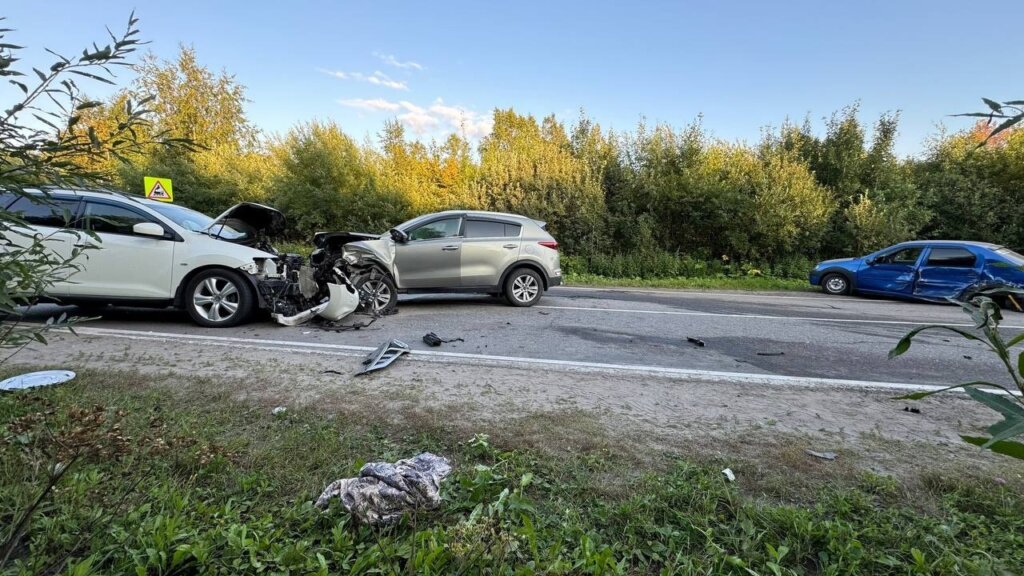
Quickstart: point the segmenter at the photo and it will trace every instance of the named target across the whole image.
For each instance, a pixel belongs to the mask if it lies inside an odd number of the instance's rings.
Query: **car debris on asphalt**
[[[781,356],[785,355],[785,353],[780,351],[778,352],[757,352],[756,354],[759,356]]]
[[[736,479],[734,472],[729,468],[722,469],[722,473],[728,482],[734,482]]]
[[[691,337],[687,337],[687,342],[691,343],[698,347],[705,347],[705,342],[702,340],[697,338]]]
[[[357,477],[337,480],[328,485],[315,502],[316,508],[324,510],[336,496],[348,512],[364,523],[373,526],[394,524],[408,511],[436,509],[440,504],[440,484],[453,470],[447,458],[425,452],[409,459],[404,459],[392,464],[384,462],[367,463],[361,468]]]
[[[10,391],[55,385],[69,381],[77,376],[75,372],[66,370],[49,370],[26,373],[0,381],[0,391]]]
[[[386,368],[389,366],[402,355],[411,352],[411,348],[406,344],[396,339],[393,339],[383,343],[376,349],[369,354],[362,362],[365,368],[356,374],[361,375]]]
[[[920,414],[921,412],[920,408],[914,407],[905,406],[903,410],[903,411],[912,413],[916,414]]]
[[[807,449],[805,453],[816,458],[831,461],[836,460],[838,456],[835,452],[820,452]]]
[[[422,337],[423,342],[432,347],[438,347],[445,343],[465,342],[464,338],[444,339],[440,338],[436,333],[430,332]]]
[[[278,406],[274,408],[273,408],[271,412],[272,416],[278,416],[283,414],[287,412],[287,407],[283,406]]]

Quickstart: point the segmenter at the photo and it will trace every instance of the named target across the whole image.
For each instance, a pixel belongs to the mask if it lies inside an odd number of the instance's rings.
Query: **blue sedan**
[[[1024,288],[1024,256],[1002,246],[987,243],[964,241],[910,241],[886,248],[863,257],[831,260],[819,263],[810,274],[810,283],[833,295],[860,293],[909,299],[937,301],[949,298],[965,299],[980,291],[1003,287],[1019,289]]]

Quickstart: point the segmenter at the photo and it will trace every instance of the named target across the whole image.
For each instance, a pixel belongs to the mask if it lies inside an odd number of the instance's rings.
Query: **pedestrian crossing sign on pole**
[[[154,200],[165,202],[173,202],[173,192],[171,179],[167,178],[160,178],[145,176],[144,181],[145,197]]]

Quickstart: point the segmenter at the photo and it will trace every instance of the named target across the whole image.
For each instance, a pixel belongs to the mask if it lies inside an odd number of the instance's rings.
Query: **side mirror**
[[[158,224],[151,222],[142,222],[134,225],[132,229],[133,233],[137,235],[163,238],[165,234],[163,227]]]
[[[392,238],[395,242],[403,244],[409,242],[409,236],[403,231],[396,228],[390,229],[390,234]]]

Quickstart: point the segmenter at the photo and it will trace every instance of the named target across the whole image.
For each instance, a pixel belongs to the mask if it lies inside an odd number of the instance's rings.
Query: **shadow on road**
[[[137,323],[141,324],[188,325],[193,324],[185,311],[171,308],[96,306],[85,307],[70,305],[43,304],[35,306],[23,317],[26,322],[43,322],[49,318],[65,313],[71,316],[98,317],[102,321]],[[403,308],[424,309],[445,306],[489,306],[502,307],[507,305],[504,299],[486,295],[470,294],[424,294],[422,295],[402,295],[399,301],[399,314]],[[254,316],[249,323],[270,322],[269,314],[262,312]]]

